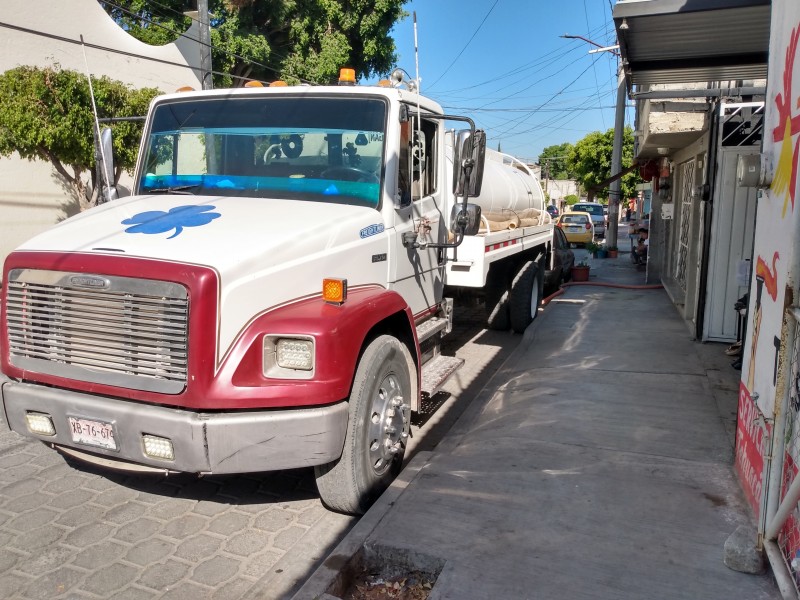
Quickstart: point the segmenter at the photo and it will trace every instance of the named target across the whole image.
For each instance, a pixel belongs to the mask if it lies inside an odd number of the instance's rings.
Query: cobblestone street
[[[83,466],[74,469],[57,453],[39,443],[22,438],[2,427],[0,440],[0,598],[153,598],[241,598],[328,513],[318,499],[311,470],[200,479],[190,476],[164,477],[148,475],[98,474]]]

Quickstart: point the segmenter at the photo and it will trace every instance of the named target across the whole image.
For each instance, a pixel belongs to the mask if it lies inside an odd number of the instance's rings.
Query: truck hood
[[[263,269],[313,255],[334,247],[353,243],[384,231],[383,219],[379,211],[369,208],[306,201],[177,195],[151,195],[124,198],[86,211],[33,238],[18,249],[28,251],[85,252],[160,259],[209,266],[223,273],[250,268],[254,260]]]

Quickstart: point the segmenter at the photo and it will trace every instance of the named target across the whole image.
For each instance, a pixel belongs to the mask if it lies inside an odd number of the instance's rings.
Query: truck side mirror
[[[479,230],[481,222],[481,207],[476,204],[468,203],[465,208],[464,204],[458,203],[453,206],[450,217],[450,229],[453,234],[457,234],[463,226],[463,235],[476,235]]]
[[[454,172],[453,191],[458,196],[467,195],[472,198],[480,195],[483,177],[486,140],[486,136],[484,130],[475,130],[474,137],[469,129],[457,132],[454,150]]]
[[[100,159],[100,173],[102,180],[97,183],[104,187],[102,188],[104,201],[114,200],[118,198],[118,193],[115,185],[114,176],[114,164],[113,155],[112,132],[110,127],[104,127],[100,134],[100,144],[101,148]]]

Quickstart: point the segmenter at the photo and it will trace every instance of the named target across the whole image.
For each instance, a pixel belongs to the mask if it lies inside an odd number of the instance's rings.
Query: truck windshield
[[[191,99],[159,104],[155,109],[146,137],[137,193],[168,193],[237,196],[331,202],[379,208],[387,108],[384,100],[364,97],[335,98],[318,96],[287,96],[272,97]]]

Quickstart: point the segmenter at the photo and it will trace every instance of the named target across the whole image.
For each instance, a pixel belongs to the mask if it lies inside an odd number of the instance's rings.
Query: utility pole
[[[611,175],[615,175],[621,171],[621,162],[624,137],[624,125],[626,98],[626,91],[624,71],[621,63],[618,67],[617,97],[616,104],[614,137],[612,150]],[[617,246],[620,196],[620,178],[610,183],[608,215],[609,221],[606,243],[608,247]],[[599,48],[591,52],[609,51],[619,58],[618,45],[605,47],[585,37],[565,34],[559,37],[570,39],[579,39]]]
[[[548,191],[548,183],[550,171],[550,166],[549,159],[545,159],[544,169],[545,179],[545,184],[544,189],[545,195]]]
[[[197,7],[199,15],[200,31],[199,35],[200,49],[200,69],[201,73],[202,89],[207,90],[213,89],[210,34],[210,26],[209,19],[208,0],[197,0]]]
[[[618,68],[617,96],[616,103],[614,137],[612,150],[611,169],[611,174],[615,175],[621,171],[622,147],[623,149],[626,99],[626,90],[624,70],[621,63]],[[621,179],[617,179],[610,184],[609,195],[609,219],[606,243],[608,247],[614,247],[618,245],[618,233],[619,211],[621,197]]]

